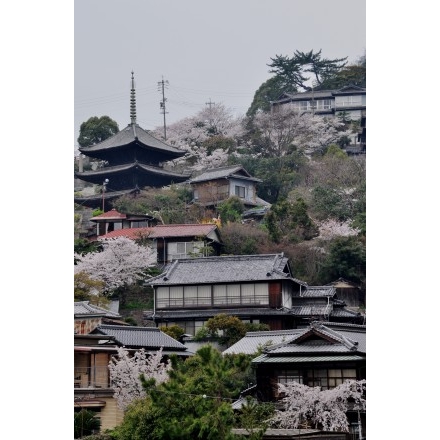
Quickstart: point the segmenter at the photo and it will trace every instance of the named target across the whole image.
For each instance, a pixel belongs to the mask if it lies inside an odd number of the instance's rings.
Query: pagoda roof
[[[102,203],[102,194],[95,194],[87,196],[74,196],[74,202],[85,206],[89,206],[93,207],[97,202],[98,204]],[[106,200],[110,200],[115,199],[122,196],[132,194],[139,192],[139,188],[133,188],[131,189],[118,191],[106,192],[105,197]]]
[[[96,170],[80,172],[75,172],[75,177],[85,180],[96,178],[102,179],[103,178],[111,178],[112,175],[116,175],[124,172],[133,170],[142,171],[148,174],[158,175],[172,178],[180,182],[187,180],[190,176],[190,174],[182,174],[169,171],[162,168],[144,164],[140,162],[136,161],[132,163],[113,166],[107,166]]]
[[[114,135],[97,144],[87,147],[80,147],[79,151],[86,155],[93,156],[94,153],[114,149],[119,149],[134,143],[144,148],[151,149],[163,152],[172,157],[177,158],[185,155],[185,152],[166,143],[154,137],[136,123],[132,123]]]

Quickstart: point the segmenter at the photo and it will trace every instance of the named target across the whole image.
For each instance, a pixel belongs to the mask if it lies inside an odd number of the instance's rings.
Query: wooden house
[[[248,332],[246,336],[223,352],[224,355],[244,353],[256,355],[252,362],[255,373],[256,383],[252,391],[254,396],[260,401],[267,402],[275,402],[281,398],[278,389],[278,385],[294,381],[312,387],[319,387],[323,390],[331,389],[349,379],[357,380],[366,379],[366,326],[360,325],[330,322],[312,322],[307,327],[288,331],[256,332]],[[363,430],[362,438],[365,438],[365,413],[349,412],[347,416],[354,432],[358,428],[359,416]],[[258,349],[262,350],[262,354],[257,356]]]
[[[94,217],[90,218],[90,222],[94,225],[95,231],[94,235],[99,237],[107,234],[111,232],[126,229],[145,227],[151,227],[157,225],[160,221],[152,215],[146,214],[145,215],[137,214],[120,213],[114,208],[110,210]],[[88,238],[92,240],[92,237]]]
[[[113,324],[102,324],[103,319],[107,316],[109,323],[120,315],[92,305],[87,302],[75,302],[74,366],[74,410],[79,411],[84,408],[90,410],[95,411],[101,422],[101,431],[113,428],[121,423],[123,418],[123,412],[117,405],[111,385],[108,366],[112,356],[117,355],[118,348],[123,346],[132,352],[143,349],[149,352],[155,352],[162,348],[164,360],[173,354],[183,357],[187,357],[193,354],[186,346],[154,327],[137,327],[125,325],[115,320]]]
[[[238,196],[246,208],[252,208],[258,206],[265,206],[270,204],[257,197],[257,190],[256,185],[262,180],[251,176],[241,165],[235,165],[216,168],[207,170],[198,176],[190,179],[189,182],[193,191],[193,202],[206,207],[211,206],[215,206],[233,196]]]
[[[144,313],[144,318],[165,326],[176,324],[184,328],[186,334],[193,335],[202,327],[207,320],[221,313],[237,317],[246,322],[267,324],[273,331],[294,328],[300,325],[307,325],[311,319],[333,320],[340,319],[355,323],[361,318],[359,313],[346,311],[343,304],[334,302],[334,288],[322,286],[316,289],[293,277],[288,259],[282,254],[221,256],[192,259],[178,259],[167,265],[162,274],[151,279],[146,283],[154,288],[154,311]],[[337,319],[334,313],[339,313]],[[312,308],[315,301],[316,307]]]
[[[189,258],[204,257],[210,255],[219,255],[222,247],[221,239],[219,229],[216,224],[171,224],[169,225],[158,225],[146,228],[139,228],[121,229],[113,231],[99,237],[101,241],[119,237],[126,237],[135,240],[148,240],[153,248],[157,250],[157,264],[164,264],[180,258]]]

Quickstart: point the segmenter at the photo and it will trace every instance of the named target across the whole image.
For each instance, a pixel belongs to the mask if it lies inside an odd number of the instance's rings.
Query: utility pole
[[[164,138],[166,141],[166,112],[166,101],[165,94],[164,92],[165,88],[169,83],[168,81],[164,81],[163,77],[162,75],[162,80],[158,82],[158,91],[162,91],[162,100],[160,103],[160,107],[162,115],[163,113],[164,129]]]
[[[211,97],[209,100],[209,102],[207,102],[204,104],[209,106],[209,123],[212,127],[212,106],[215,106],[215,103],[211,101]]]
[[[212,102],[211,99],[211,97],[209,101],[210,102],[206,102],[205,105],[209,105],[210,110],[211,112],[212,106],[213,105],[215,105],[215,102]]]

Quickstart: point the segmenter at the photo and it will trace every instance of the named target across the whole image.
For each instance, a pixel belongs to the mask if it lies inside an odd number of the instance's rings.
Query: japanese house
[[[152,286],[154,291],[154,311],[144,313],[144,319],[153,321],[157,325],[169,326],[175,324],[184,328],[186,334],[193,335],[201,328],[208,319],[222,313],[240,318],[244,322],[268,324],[271,330],[282,330],[308,324],[311,319],[334,320],[343,319],[349,322],[359,322],[362,318],[359,313],[344,311],[344,303],[339,303],[334,299],[335,290],[333,286],[310,287],[304,282],[293,277],[288,258],[281,254],[221,256],[191,259],[178,259],[167,265],[163,273],[147,281],[147,285]],[[345,316],[335,316],[335,312]]]

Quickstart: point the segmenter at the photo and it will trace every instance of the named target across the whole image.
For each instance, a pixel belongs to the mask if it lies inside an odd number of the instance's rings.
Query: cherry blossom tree
[[[351,220],[341,221],[329,218],[325,220],[318,223],[319,231],[319,238],[327,240],[330,240],[335,237],[342,236],[353,236],[358,235],[361,231],[358,229],[353,227]]]
[[[148,353],[143,349],[136,351],[132,356],[126,348],[120,346],[117,357],[112,358],[109,363],[110,381],[111,385],[114,390],[114,397],[117,401],[118,405],[121,409],[125,410],[130,403],[137,399],[140,399],[146,396],[146,391],[142,384],[141,375],[146,380],[154,379],[156,385],[168,380],[168,372],[171,368],[171,364],[169,360],[165,362],[162,361],[163,353],[162,355],[163,347],[154,353]]]
[[[279,384],[279,391],[285,395],[281,400],[284,409],[276,411],[275,416],[271,419],[272,425],[284,428],[297,428],[306,424],[314,426],[317,429],[321,429],[325,431],[348,431],[349,425],[346,414],[348,410],[363,411],[366,409],[365,391],[366,387],[366,380],[348,380],[334,388],[329,390],[323,390],[319,387],[309,387],[294,381],[284,384]]]
[[[261,153],[268,157],[282,157],[290,153],[292,146],[295,146],[308,153],[321,150],[332,143],[336,143],[341,139],[350,135],[351,131],[345,131],[343,122],[336,118],[326,118],[308,113],[302,114],[287,106],[281,106],[281,108],[269,113],[256,113],[253,123],[259,131],[263,142],[267,149]]]
[[[188,117],[167,126],[167,143],[168,143],[187,152],[187,154],[182,158],[171,161],[169,165],[178,168],[185,168],[194,171],[198,171],[225,165],[228,160],[228,156],[233,153],[234,148],[240,141],[240,139],[244,132],[241,117],[234,117],[231,110],[227,108],[221,103],[202,110],[192,117]],[[158,128],[151,133],[158,138],[162,137],[161,129]]]
[[[145,272],[148,267],[153,266],[156,262],[156,253],[151,247],[138,244],[134,241],[125,237],[119,237],[115,239],[110,239],[103,241],[104,249],[100,252],[93,252],[83,255],[75,254],[75,259],[77,263],[74,267],[75,274],[85,272],[91,278],[105,283],[105,290],[108,291],[114,290],[125,285],[130,285],[146,276]]]

